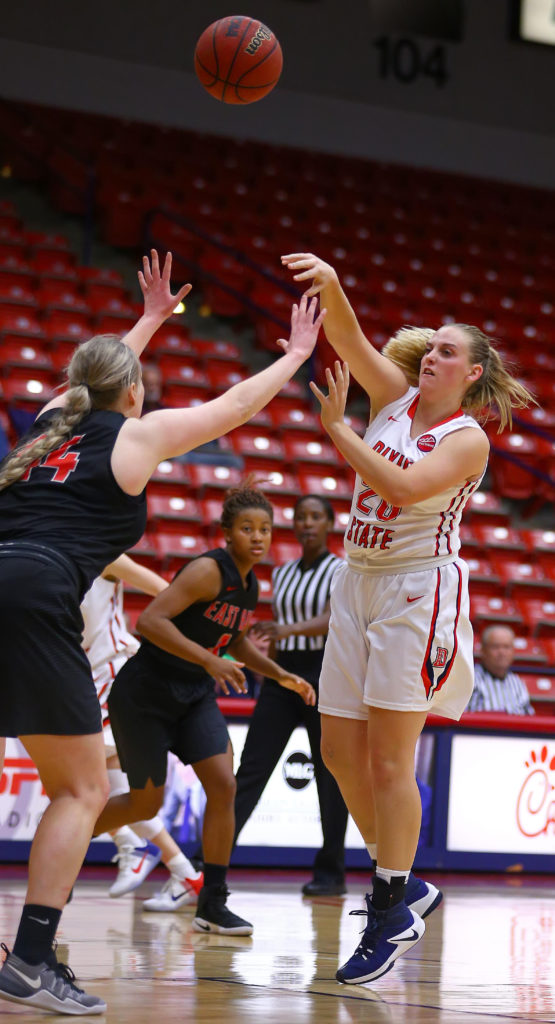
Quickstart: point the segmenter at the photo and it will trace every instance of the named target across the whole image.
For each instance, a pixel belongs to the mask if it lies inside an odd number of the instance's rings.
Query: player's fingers
[[[143,270],[144,278],[148,286],[152,284],[152,277],[150,261],[148,256],[143,256]]]
[[[138,270],[138,278],[140,287],[143,294],[145,294],[147,287],[145,279],[142,271]]]
[[[159,259],[157,250],[153,248],[151,251],[151,257],[152,273],[153,277],[159,277],[160,275]]]
[[[324,395],[313,381],[310,381],[309,384],[310,388],[315,396],[322,406],[326,399]]]
[[[180,289],[175,297],[176,304],[181,301],[189,294],[192,289],[192,284],[186,284]]]
[[[281,260],[284,262],[289,263],[292,261],[315,259],[314,254],[306,253],[295,253],[291,254],[281,255]]]
[[[162,277],[165,282],[169,281],[171,276],[172,258],[172,252],[168,251],[165,258],[162,273]]]

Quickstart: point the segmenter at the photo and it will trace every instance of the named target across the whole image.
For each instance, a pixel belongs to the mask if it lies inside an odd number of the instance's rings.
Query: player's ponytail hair
[[[141,373],[139,360],[133,351],[115,335],[99,335],[82,344],[76,349],[68,368],[68,389],[65,394],[65,404],[55,414],[44,432],[31,441],[23,440],[6,457],[0,465],[0,491],[20,479],[29,465],[42,458],[72,436],[77,424],[93,410],[107,409],[114,405],[122,390],[139,381]]]
[[[537,402],[531,392],[513,376],[495,348],[491,339],[475,326],[463,324],[452,324],[470,337],[469,359],[471,363],[480,363],[484,369],[481,377],[470,385],[462,400],[462,408],[469,413],[487,420],[489,411],[495,406],[499,415],[499,433],[512,424],[512,408],[523,408]],[[421,361],[426,349],[427,342],[436,333],[434,329],[417,327],[404,327],[389,340],[382,350],[384,355],[401,368],[411,386],[417,386],[419,377]]]
[[[227,490],[220,520],[221,527],[226,530],[231,528],[237,516],[246,509],[257,508],[267,512],[273,524],[273,508],[267,497],[257,485],[262,480],[256,480],[256,473],[251,473],[236,487]]]

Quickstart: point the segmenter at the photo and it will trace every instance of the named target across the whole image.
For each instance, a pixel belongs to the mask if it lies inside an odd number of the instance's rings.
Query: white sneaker
[[[159,893],[143,902],[143,909],[147,911],[164,912],[176,912],[191,907],[197,907],[198,893],[203,885],[204,877],[202,872],[195,878],[187,878],[183,881],[172,875]]]
[[[115,881],[109,890],[109,896],[114,897],[119,897],[138,888],[161,859],[161,851],[152,846],[143,847],[122,847],[113,859],[118,862],[118,873]]]

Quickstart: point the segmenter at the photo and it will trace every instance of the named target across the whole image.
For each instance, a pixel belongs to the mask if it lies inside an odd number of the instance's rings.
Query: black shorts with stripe
[[[143,789],[149,780],[157,787],[163,786],[166,778],[168,751],[172,751],[185,764],[194,764],[207,758],[225,753],[229,742],[229,736],[225,720],[217,704],[213,682],[187,681],[186,670],[174,677],[167,666],[159,664],[143,648],[125,664],[116,677],[108,701],[109,717],[122,768],[126,772],[131,789]]]
[[[42,545],[20,542],[0,543],[0,644],[1,660],[0,735],[12,737],[30,735],[86,735],[101,731],[100,710],[89,663],[81,646],[83,623],[80,610],[81,582],[76,568],[66,557]]]

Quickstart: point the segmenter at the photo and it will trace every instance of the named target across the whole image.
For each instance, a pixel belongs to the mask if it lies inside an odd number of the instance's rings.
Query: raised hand
[[[326,377],[328,385],[328,396],[324,395],[314,382],[310,381],[310,387],[320,404],[320,413],[322,424],[327,431],[334,423],[343,422],[349,385],[349,369],[347,363],[341,364],[337,359],[334,364],[335,372],[335,379],[330,369],[326,367]]]
[[[178,304],[191,291],[192,285],[186,284],[180,288],[177,294],[172,294],[170,284],[172,261],[172,255],[170,251],[166,255],[162,272],[160,272],[159,258],[156,250],[152,248],[150,256],[143,256],[143,270],[138,272],[138,278],[144,301],[144,316],[161,324],[171,315]]]
[[[308,302],[307,295],[303,295],[298,305],[294,304],[292,308],[291,319],[291,332],[288,340],[279,339],[277,343],[287,352],[300,355],[305,359],[312,353],[317,339],[318,334],[326,313],[325,309],[321,310],[318,316],[315,316],[317,308],[317,298]]]
[[[316,702],[316,694],[312,685],[301,677],[294,674],[288,674],[278,680],[279,684],[285,688],[293,691],[299,694],[306,705],[311,706],[315,706]]]
[[[273,641],[287,637],[289,634],[287,626],[278,624],[275,620],[261,620],[253,625],[249,633],[255,636],[266,638]]]
[[[297,253],[287,255],[281,257],[282,264],[289,270],[294,271],[293,280],[301,282],[312,280],[313,284],[306,290],[305,295],[309,298],[317,295],[328,285],[338,280],[336,270],[312,253]]]

